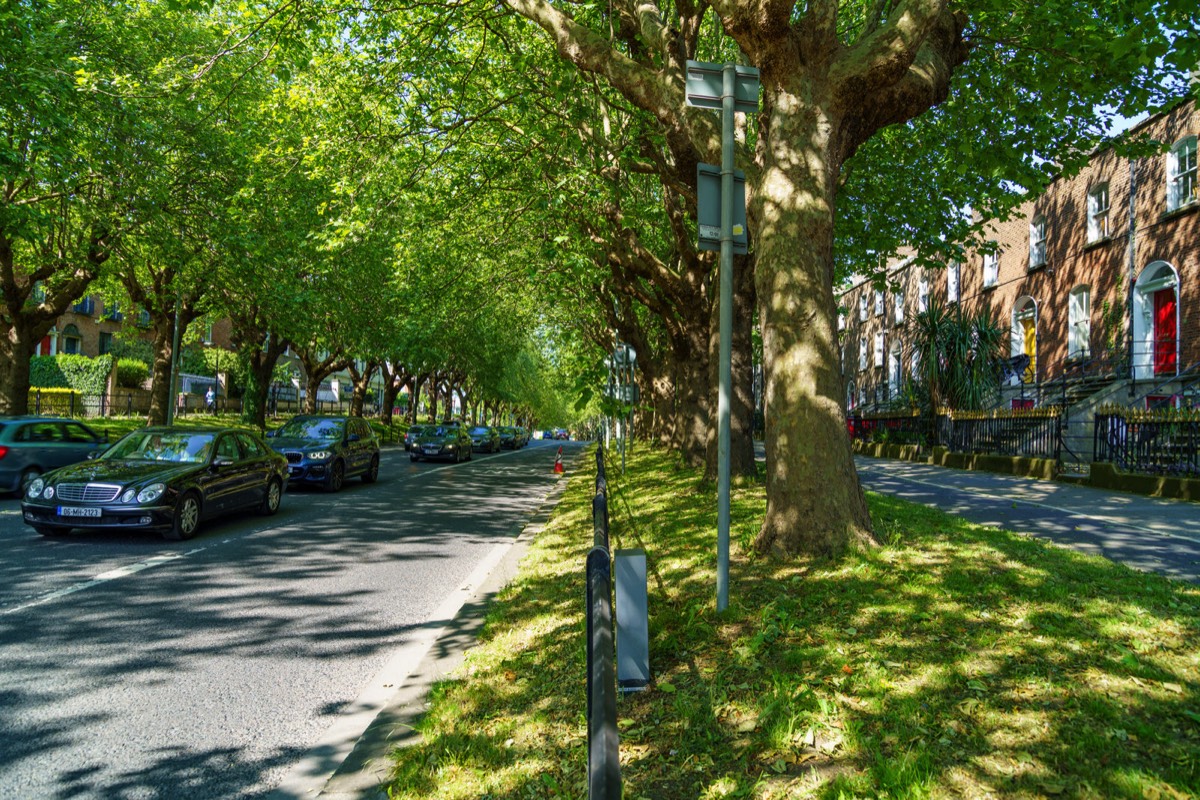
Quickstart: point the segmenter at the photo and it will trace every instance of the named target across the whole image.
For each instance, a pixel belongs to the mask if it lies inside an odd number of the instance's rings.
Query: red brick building
[[[149,337],[150,319],[146,312],[138,310],[128,315],[117,303],[105,301],[97,295],[87,295],[59,317],[54,326],[38,345],[34,355],[55,355],[61,353],[79,354],[94,357],[108,353],[112,349],[114,338],[119,333],[127,334],[130,328],[136,329],[144,336]],[[203,325],[203,342],[230,349],[229,320],[218,320],[211,323],[199,321],[194,325]]]
[[[996,253],[970,252],[964,263],[930,271],[899,261],[889,270],[889,280],[901,290],[877,292],[867,280],[857,283],[842,294],[843,368],[848,408],[868,408],[894,401],[913,365],[905,324],[934,295],[972,310],[985,309],[1011,332],[1011,355],[1028,357],[1028,368],[1011,378],[1001,403],[1051,403],[1065,396],[1065,386],[1078,379],[1105,377],[1105,401],[1144,405],[1148,399],[1195,404],[1200,394],[1200,183],[1197,179],[1197,137],[1200,132],[1200,111],[1191,99],[1135,128],[1165,145],[1163,154],[1127,159],[1109,149],[1098,151],[1081,173],[1055,181],[1043,194],[1020,207],[1011,219],[986,225]]]

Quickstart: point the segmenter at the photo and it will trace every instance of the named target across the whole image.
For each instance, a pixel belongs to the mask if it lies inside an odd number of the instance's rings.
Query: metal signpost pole
[[[730,63],[719,65],[688,60],[687,66],[687,104],[697,107],[722,110],[722,161],[720,169],[719,202],[715,203],[709,178],[716,168],[703,164],[698,165],[697,182],[698,207],[697,212],[699,249],[719,250],[719,327],[720,331],[718,421],[718,520],[717,611],[724,611],[728,604],[729,579],[730,477],[731,348],[732,322],[733,253],[748,253],[745,218],[744,177],[734,169],[734,112],[753,113],[758,112],[759,70]],[[714,204],[719,204],[719,214],[714,213]]]
[[[721,230],[719,279],[719,334],[718,463],[718,540],[717,611],[724,611],[728,604],[729,580],[730,509],[731,362],[733,238],[734,136],[734,102],[736,69],[734,64],[726,63],[723,67],[722,115]]]

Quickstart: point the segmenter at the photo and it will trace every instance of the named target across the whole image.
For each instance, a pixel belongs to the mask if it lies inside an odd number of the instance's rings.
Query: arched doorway
[[[1028,384],[1034,382],[1037,374],[1037,303],[1032,297],[1025,296],[1018,299],[1014,305],[1012,316],[1011,355],[1015,357],[1024,354],[1030,359],[1023,374],[1014,376],[1012,380],[1014,384],[1023,381]]]
[[[1178,370],[1179,319],[1178,312],[1179,281],[1177,272],[1166,262],[1159,261],[1151,264],[1142,271],[1135,283],[1132,301],[1133,351],[1133,370],[1135,380],[1176,374]]]

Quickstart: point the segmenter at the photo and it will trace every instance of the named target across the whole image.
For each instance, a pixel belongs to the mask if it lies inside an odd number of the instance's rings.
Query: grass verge
[[[1200,792],[1200,589],[885,496],[869,495],[873,520],[888,544],[829,563],[760,560],[749,549],[763,512],[763,488],[751,482],[734,490],[730,607],[715,613],[715,491],[666,455],[642,450],[629,457],[626,475],[610,474],[613,547],[641,547],[648,554],[652,687],[618,701],[624,798],[927,798],[960,797],[1192,798]],[[503,798],[586,797],[584,558],[591,544],[590,503],[593,473],[574,474],[558,510],[492,609],[480,642],[454,677],[435,687],[419,744],[396,752],[390,795],[399,798]]]

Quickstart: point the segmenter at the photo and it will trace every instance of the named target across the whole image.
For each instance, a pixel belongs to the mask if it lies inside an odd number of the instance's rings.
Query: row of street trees
[[[247,420],[262,425],[276,361],[289,345],[303,366],[310,401],[322,381],[335,371],[350,370],[359,406],[373,375],[384,373],[386,415],[401,387],[426,385],[467,394],[478,407],[562,420],[570,409],[557,384],[564,372],[551,361],[524,263],[529,254],[504,248],[480,253],[480,227],[491,231],[485,200],[466,162],[437,164],[416,98],[397,89],[403,78],[380,71],[378,49],[347,38],[337,12],[294,4],[257,8],[63,0],[7,6],[0,24],[10,37],[0,72],[0,165],[0,285],[3,301],[0,384],[0,413],[22,413],[27,409],[29,356],[61,314],[84,295],[95,292],[129,313],[136,307],[149,313],[153,353],[151,422],[163,421],[170,399],[174,332],[204,319],[227,318],[246,383]]]
[[[315,388],[331,370],[364,363],[396,390],[414,376],[442,375],[480,402],[529,408],[533,416],[562,419],[565,385],[573,385],[582,414],[616,336],[638,350],[645,433],[715,474],[716,258],[696,248],[696,164],[720,162],[718,118],[684,103],[685,60],[745,62],[761,69],[762,113],[738,125],[738,167],[747,172],[751,253],[735,263],[733,473],[753,471],[751,366],[759,360],[765,376],[767,510],[757,547],[779,553],[833,554],[873,535],[843,424],[833,286],[851,272],[877,274],[901,246],[928,264],[960,256],[987,217],[1002,216],[1057,174],[1079,168],[1114,114],[1131,115],[1181,95],[1183,69],[1197,63],[1197,10],[1186,2],[974,2],[967,9],[941,0],[862,0],[558,3],[549,0],[324,2],[132,4],[115,8],[89,0],[14,5],[0,20],[15,42],[0,74],[5,192],[0,210],[1,355],[20,365],[56,316],[91,286],[148,309],[156,337],[155,408],[166,408],[171,325],[207,315],[228,316],[249,378],[248,414],[261,419],[275,358],[290,343]],[[0,411],[22,409],[27,374],[0,377]]]

